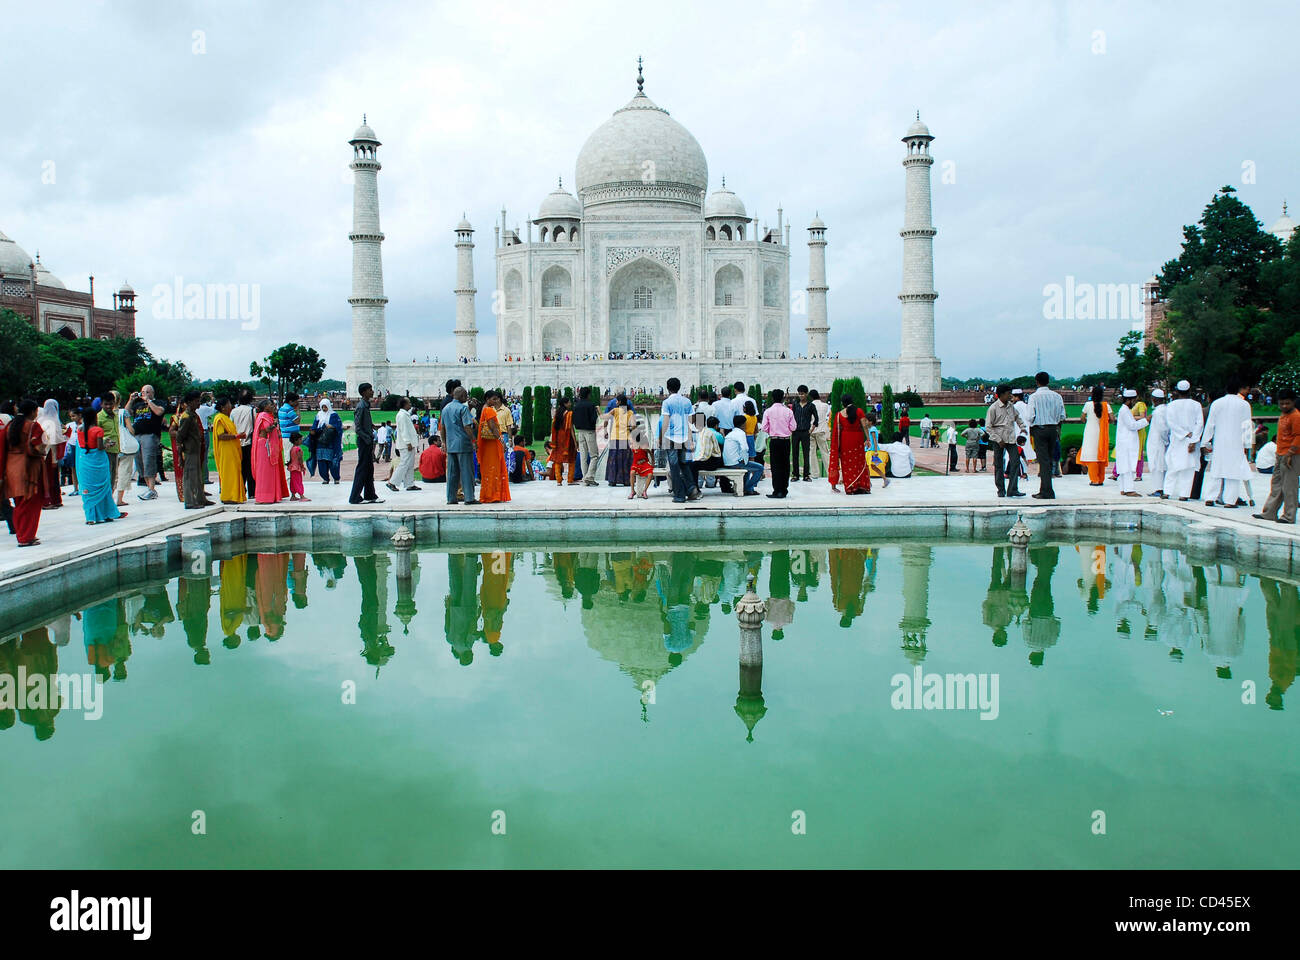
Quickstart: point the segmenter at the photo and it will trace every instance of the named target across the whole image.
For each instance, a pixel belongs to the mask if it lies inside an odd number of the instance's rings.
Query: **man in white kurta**
[[[1030,439],[1029,429],[1033,424],[1033,416],[1030,406],[1023,396],[1023,391],[1018,389],[1013,390],[1014,406],[1020,418],[1026,429],[1025,440],[1023,447],[1025,459],[1029,462],[1035,462],[1037,458]]]
[[[1146,451],[1147,472],[1156,489],[1148,496],[1159,497],[1163,494],[1166,468],[1165,453],[1168,445],[1169,433],[1166,421],[1167,407],[1163,390],[1156,388],[1151,391],[1151,404],[1150,423],[1147,434]]]
[[[417,448],[418,440],[412,417],[409,410],[410,404],[409,399],[403,398],[402,405],[397,412],[395,420],[396,427],[394,448],[398,459],[388,485],[390,489],[400,491],[421,489],[413,483],[415,465],[418,458]]]
[[[1165,498],[1174,497],[1184,501],[1189,500],[1195,475],[1200,466],[1199,444],[1202,433],[1204,415],[1200,403],[1189,396],[1190,384],[1185,379],[1176,384],[1175,398],[1167,407],[1166,422],[1169,432],[1169,439],[1165,457],[1166,474],[1164,486]]]
[[[1218,500],[1226,507],[1235,509],[1239,497],[1241,481],[1250,479],[1250,468],[1242,442],[1243,424],[1251,419],[1251,408],[1244,396],[1234,387],[1211,404],[1201,438],[1201,445],[1212,458],[1206,473],[1206,506],[1215,506],[1215,494],[1218,490]]]
[[[1129,388],[1123,392],[1123,403],[1118,409],[1115,451],[1115,469],[1120,481],[1121,493],[1126,496],[1138,496],[1135,487],[1138,462],[1141,454],[1139,432],[1149,424],[1147,418],[1135,418],[1132,408],[1137,398],[1136,390]]]

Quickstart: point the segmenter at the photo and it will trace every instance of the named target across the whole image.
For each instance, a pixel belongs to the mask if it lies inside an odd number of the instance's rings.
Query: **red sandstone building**
[[[39,330],[71,339],[89,336],[100,338],[135,336],[135,293],[127,283],[113,295],[113,309],[94,306],[94,277],[89,278],[89,293],[70,290],[40,263],[39,253],[34,261],[12,240],[0,231],[0,309],[10,309],[25,317]]]

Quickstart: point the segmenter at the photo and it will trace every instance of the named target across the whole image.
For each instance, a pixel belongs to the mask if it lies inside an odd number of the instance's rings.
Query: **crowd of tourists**
[[[873,481],[911,473],[911,411],[896,403],[901,443],[881,444],[882,405],[840,396],[837,412],[815,389],[773,390],[762,401],[748,394],[742,381],[687,398],[677,377],[665,382],[658,417],[652,420],[623,393],[602,404],[588,387],[553,401],[550,423],[535,431],[545,451],[536,457],[522,430],[522,404],[494,390],[473,398],[458,379],[446,382],[446,395],[423,415],[401,396],[392,424],[373,421],[374,389],[364,383],[349,426],[323,397],[315,413],[300,414],[297,394],[257,400],[248,388],[231,398],[193,390],[167,401],[147,385],[124,398],[115,391],[79,402],[66,418],[55,400],[0,404],[0,510],[19,547],[35,545],[42,511],[63,507],[63,486],[80,501],[87,525],[125,519],[128,492],[148,502],[169,482],[187,509],[211,507],[209,457],[216,463],[218,500],[225,504],[307,501],[307,479],[340,484],[345,434],[350,427],[358,450],[349,503],[381,503],[374,476],[377,464],[389,465],[384,484],[393,493],[421,490],[415,481],[444,485],[447,504],[507,503],[512,485],[546,479],[561,485],[626,487],[630,498],[648,499],[650,487],[666,483],[675,504],[699,500],[709,487],[753,497],[768,479],[771,499],[787,498],[793,483],[826,477],[834,493],[870,494]],[[1125,389],[1113,404],[1099,385],[1082,409],[1083,441],[1061,456],[1065,404],[1042,371],[1031,394],[1000,384],[983,418],[939,424],[926,414],[918,421],[922,447],[946,446],[948,471],[958,472],[958,447],[965,448],[965,472],[983,472],[991,455],[997,496],[1017,498],[1037,462],[1040,500],[1056,499],[1053,480],[1065,472],[1086,472],[1091,486],[1103,485],[1109,467],[1124,496],[1135,497],[1145,467],[1154,497],[1232,508],[1255,505],[1252,474],[1270,475],[1270,490],[1258,518],[1294,524],[1296,515],[1300,417],[1292,391],[1280,390],[1277,434],[1253,420],[1249,389],[1234,384],[1205,411],[1185,379],[1166,392]],[[170,438],[172,480],[165,473],[163,430]]]

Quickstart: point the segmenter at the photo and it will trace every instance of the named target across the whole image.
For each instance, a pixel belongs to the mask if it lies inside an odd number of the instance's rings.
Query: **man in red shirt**
[[[1269,495],[1260,513],[1253,515],[1257,518],[1292,524],[1296,522],[1298,487],[1300,483],[1300,462],[1296,458],[1300,451],[1300,412],[1296,408],[1295,392],[1285,388],[1277,394],[1280,412],[1276,441],[1277,461],[1271,480]],[[1277,514],[1281,507],[1281,517]]]
[[[422,454],[419,460],[419,471],[424,483],[438,483],[446,481],[446,454],[441,445],[441,438],[435,435],[431,438],[430,445]]]

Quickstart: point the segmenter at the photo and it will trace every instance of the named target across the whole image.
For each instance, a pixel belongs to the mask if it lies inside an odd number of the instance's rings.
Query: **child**
[[[866,449],[867,453],[879,452],[879,430],[877,424],[877,417],[873,410],[866,413],[866,419],[869,425],[867,438]],[[887,468],[882,475],[884,483],[884,487],[888,487],[890,483]],[[872,460],[868,455],[868,464]]]
[[[987,472],[987,456],[989,449],[989,439],[984,418],[978,421],[979,430],[978,457],[979,464],[978,471]]]
[[[311,502],[305,496],[304,483],[305,465],[301,446],[302,432],[290,434],[289,476],[290,500],[296,501]]]
[[[965,444],[965,472],[972,472],[972,468],[979,454],[980,431],[976,419],[970,419],[966,429],[961,433]]]
[[[630,440],[633,451],[633,457],[630,469],[632,481],[632,489],[627,499],[632,499],[639,495],[641,499],[648,499],[648,488],[653,472],[653,462],[651,458],[648,440],[643,430],[638,428],[633,431]]]

